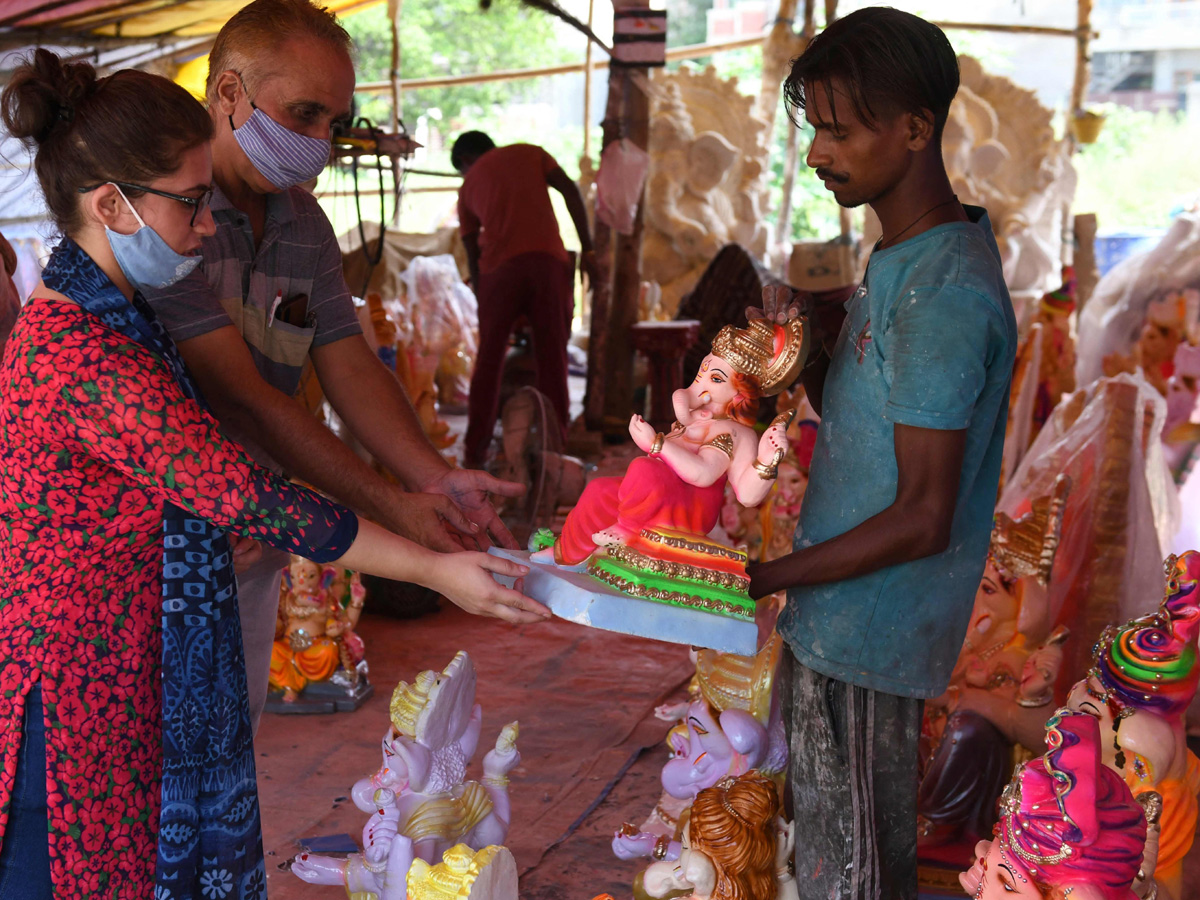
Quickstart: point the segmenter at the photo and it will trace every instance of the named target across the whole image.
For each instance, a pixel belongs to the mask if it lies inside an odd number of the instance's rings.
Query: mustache
[[[849,176],[841,173],[836,173],[831,170],[824,168],[818,168],[814,171],[819,179],[830,181],[835,183],[844,184],[849,181]]]

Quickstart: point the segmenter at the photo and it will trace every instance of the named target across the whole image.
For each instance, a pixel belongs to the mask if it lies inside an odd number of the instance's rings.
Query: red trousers
[[[510,336],[518,319],[524,316],[531,324],[536,368],[536,386],[548,399],[557,416],[564,435],[569,421],[567,351],[573,312],[573,269],[569,263],[545,253],[527,253],[510,259],[491,272],[480,274],[477,295],[480,338],[477,358],[470,385],[468,425],[465,441],[465,461],[468,466],[478,466],[484,461],[498,413],[502,368]]]

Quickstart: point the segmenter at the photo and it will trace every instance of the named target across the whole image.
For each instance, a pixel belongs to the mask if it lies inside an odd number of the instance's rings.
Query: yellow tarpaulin
[[[181,38],[214,35],[228,19],[249,2],[249,0],[196,0],[163,6],[160,0],[149,0],[141,3],[131,3],[121,8],[115,16],[111,7],[96,12],[93,17],[81,17],[70,22],[72,30],[89,30],[90,22],[110,22],[118,15],[129,13],[118,23],[106,24],[93,30],[96,34],[131,38],[169,36]],[[361,0],[324,0],[323,4],[336,13],[369,5]]]

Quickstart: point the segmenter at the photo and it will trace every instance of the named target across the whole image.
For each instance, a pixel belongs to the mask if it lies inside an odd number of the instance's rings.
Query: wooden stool
[[[673,392],[684,385],[683,359],[685,355],[698,338],[701,323],[697,320],[681,319],[664,322],[638,322],[632,329],[633,343],[636,350],[646,356],[649,364],[650,404],[650,425],[665,431],[675,419],[672,398]]]

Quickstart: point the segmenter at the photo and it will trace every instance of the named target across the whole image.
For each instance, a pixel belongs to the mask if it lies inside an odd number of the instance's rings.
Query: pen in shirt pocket
[[[275,319],[276,313],[283,299],[283,293],[282,289],[279,289],[272,303],[269,313],[267,324],[268,329],[272,325]]]

